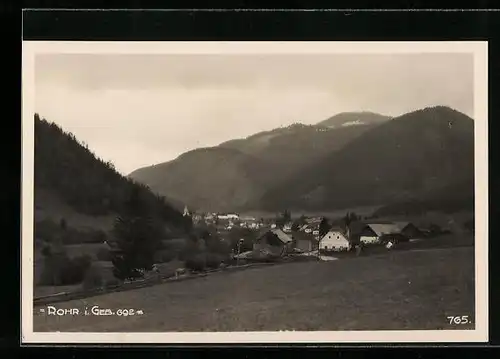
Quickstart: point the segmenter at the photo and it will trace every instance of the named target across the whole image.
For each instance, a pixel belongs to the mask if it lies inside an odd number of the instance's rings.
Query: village
[[[405,243],[418,241],[450,231],[435,224],[423,226],[407,221],[382,221],[366,217],[359,217],[353,213],[347,213],[345,217],[329,220],[323,216],[306,217],[302,216],[293,220],[287,211],[275,218],[257,218],[250,216],[241,216],[236,213],[210,213],[206,214],[192,213],[185,207],[184,216],[191,216],[194,226],[208,226],[215,229],[219,238],[224,242],[227,234],[238,229],[247,229],[239,240],[238,245],[232,250],[232,258],[240,260],[256,260],[271,257],[278,258],[292,255],[299,256],[313,256],[323,260],[329,260],[342,254],[352,253],[358,255],[366,248],[381,248],[390,249]],[[243,237],[245,233],[251,233],[252,240],[251,247],[241,245],[248,242],[248,238]]]

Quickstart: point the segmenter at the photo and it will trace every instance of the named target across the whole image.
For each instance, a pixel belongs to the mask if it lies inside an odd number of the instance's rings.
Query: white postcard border
[[[176,344],[207,343],[391,343],[484,342],[488,341],[488,115],[487,42],[328,42],[99,42],[23,41],[22,76],[22,245],[22,291],[21,340],[23,344],[38,343],[171,343]],[[310,332],[288,331],[264,332],[181,332],[155,333],[89,333],[33,332],[33,211],[34,157],[34,94],[35,55],[40,53],[137,54],[328,54],[388,54],[449,53],[471,53],[474,57],[474,109],[475,131],[475,212],[475,306],[476,330],[382,331],[326,331]]]

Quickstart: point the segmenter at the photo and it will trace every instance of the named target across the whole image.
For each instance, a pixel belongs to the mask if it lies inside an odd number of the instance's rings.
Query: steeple
[[[183,217],[184,216],[189,216],[190,214],[189,210],[188,209],[187,204],[184,209]]]

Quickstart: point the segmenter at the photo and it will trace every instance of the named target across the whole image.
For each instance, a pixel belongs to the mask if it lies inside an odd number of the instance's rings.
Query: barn
[[[303,252],[310,252],[318,249],[318,241],[315,237],[314,235],[305,233],[303,232],[295,232],[292,236],[295,248],[298,249]]]
[[[273,229],[264,231],[256,240],[253,246],[254,251],[264,251],[272,255],[280,256],[284,254],[292,249],[292,238],[280,229],[275,228]]]
[[[378,243],[380,242],[380,237],[384,235],[393,234],[400,234],[400,230],[399,226],[393,223],[372,223],[364,225],[364,228],[360,234],[360,242],[365,244]]]
[[[423,236],[423,233],[419,230],[417,226],[410,222],[397,222],[393,223],[399,228],[399,233],[408,238],[408,239],[412,239],[419,238]]]

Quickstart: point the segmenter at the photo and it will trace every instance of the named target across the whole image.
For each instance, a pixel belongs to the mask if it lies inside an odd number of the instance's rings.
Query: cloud
[[[198,147],[216,145],[224,141],[295,122],[316,123],[339,112],[366,110],[396,116],[415,109],[433,105],[448,105],[472,116],[473,93],[472,54],[359,55],[250,55],[241,56],[231,55],[62,55],[36,55],[36,111],[49,120],[72,132],[103,158],[114,162],[118,170],[128,173],[136,168],[172,159],[186,151]]]

